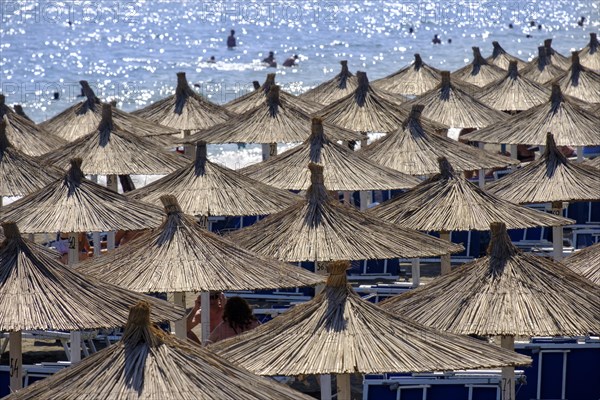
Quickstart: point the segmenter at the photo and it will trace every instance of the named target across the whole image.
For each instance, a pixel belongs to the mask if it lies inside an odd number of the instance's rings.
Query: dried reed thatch
[[[311,115],[294,105],[294,99],[284,96],[280,96],[280,88],[276,85],[271,85],[267,96],[261,105],[240,115],[234,117],[228,121],[183,139],[183,142],[192,143],[199,141],[204,141],[208,143],[280,143],[303,142],[310,136]],[[363,136],[353,131],[337,127],[332,124],[328,124],[328,131],[337,140],[361,140]]]
[[[545,84],[565,73],[564,70],[556,65],[551,57],[548,53],[548,49],[541,45],[538,49],[538,57],[534,58],[529,64],[520,71],[521,76],[541,84]]]
[[[0,330],[5,331],[36,330],[77,330],[115,327],[122,326],[127,319],[127,310],[133,304],[146,297],[157,307],[152,319],[159,321],[176,320],[183,318],[184,310],[158,299],[153,299],[86,276],[72,270],[50,256],[36,245],[22,238],[15,223],[3,223],[6,238],[0,245]]]
[[[547,50],[547,54],[551,59],[551,63],[564,70],[567,70],[571,64],[571,60],[567,57],[561,54],[555,50],[552,46],[552,39],[546,39],[544,42],[544,46]]]
[[[459,69],[452,73],[452,77],[480,87],[485,86],[504,77],[506,73],[504,69],[490,63],[481,55],[479,47],[473,47],[473,61],[468,65]]]
[[[51,168],[43,168],[37,161],[14,148],[10,143],[6,134],[7,119],[4,116],[0,121],[0,196],[23,196],[33,192],[45,186],[54,180],[58,178],[59,174]]]
[[[275,73],[270,73],[261,87],[249,93],[243,95],[225,104],[225,108],[230,111],[238,114],[242,114],[258,107],[264,104],[265,98],[269,93],[271,86],[275,85]],[[311,114],[322,108],[322,104],[305,99],[293,95],[284,91],[280,91],[280,98],[284,99],[305,112]]]
[[[383,90],[389,93],[418,96],[436,87],[439,83],[441,77],[440,70],[434,68],[423,62],[419,53],[415,53],[415,61],[411,64],[383,78],[373,82],[373,86],[377,89]]]
[[[597,37],[597,33],[593,32],[590,35],[590,40],[589,44],[580,51],[579,54],[580,59],[583,66],[596,71],[600,71],[600,43]]]
[[[52,248],[32,242],[29,242],[30,245],[35,247],[45,254],[49,257],[54,259],[58,259],[60,256],[59,252]],[[0,245],[6,238],[3,233],[3,229],[1,224],[0,227]]]
[[[64,140],[52,134],[25,118],[20,116],[5,104],[5,96],[0,93],[0,120],[6,118],[7,125],[6,128],[6,135],[14,147],[29,156],[37,157],[62,146],[67,143]]]
[[[348,262],[330,263],[330,273],[325,289],[311,301],[297,306],[267,323],[241,335],[217,343],[209,348],[231,361],[239,364],[260,375],[341,374],[362,373],[446,371],[456,369],[493,367],[530,364],[529,358],[474,339],[436,331],[402,317],[393,315],[357,295],[347,281],[346,270],[349,266]]]
[[[350,191],[363,190],[378,190],[405,189],[415,186],[419,181],[415,178],[382,166],[373,161],[330,140],[328,135],[324,135],[324,127],[320,118],[312,118],[312,135],[303,144],[265,161],[244,168],[239,171],[252,178],[274,187],[293,190],[307,190],[310,185],[310,173],[306,166],[309,162],[324,165],[324,184],[330,190]]]
[[[564,95],[556,82],[552,87],[552,92],[548,102],[534,107],[508,119],[505,123],[492,126],[461,136],[466,140],[470,140],[491,143],[545,145],[547,132],[552,132],[557,146],[587,146],[600,144],[600,116],[596,115],[581,107],[579,100]]]
[[[557,263],[548,259],[522,252],[513,245],[503,223],[491,223],[491,242],[486,256],[464,265],[424,286],[380,303],[382,308],[392,313],[414,319],[430,327],[459,334],[471,334],[487,336],[503,335],[520,336],[571,336],[600,332],[600,289]]]
[[[485,105],[453,82],[452,83],[449,71],[441,71],[441,83],[434,89],[422,95],[415,99],[405,103],[404,108],[417,104],[423,104],[425,107],[423,116],[439,123],[456,128],[481,128],[487,126],[496,124],[506,119],[506,115]],[[425,131],[429,131],[425,126]],[[505,70],[502,74],[506,75]]]
[[[369,83],[368,78],[365,72],[357,71],[358,86],[354,93],[339,100],[322,109],[318,114],[322,116],[323,120],[344,128],[360,132],[389,132],[398,129],[408,112],[399,107],[398,103],[390,100],[391,96],[373,88]],[[443,130],[449,127],[428,120],[426,125],[433,130]]]
[[[400,128],[368,146],[360,152],[374,161],[388,167],[410,175],[420,176],[433,174],[439,172],[438,157],[446,156],[455,169],[459,171],[501,167],[518,164],[517,160],[495,154],[464,144],[443,136],[426,132],[421,125],[421,116],[424,106],[418,104],[412,106],[411,113]]]
[[[133,114],[148,121],[170,127],[179,130],[193,130],[204,129],[226,121],[233,115],[224,108],[209,101],[196,93],[189,85],[184,72],[179,72],[177,75],[177,85],[175,94],[154,103],[140,110],[135,111]]]
[[[149,319],[150,307],[147,302],[140,302],[131,309],[123,337],[121,341],[86,358],[77,365],[64,369],[43,381],[34,384],[9,396],[6,400],[23,400],[27,399],[46,400],[116,399],[124,400],[236,400],[240,399],[259,400],[277,400],[314,399],[272,380],[259,377],[218,357],[211,352],[167,334],[151,324]]]
[[[524,204],[535,203],[581,201],[600,200],[600,171],[590,167],[570,162],[560,151],[556,145],[552,134],[548,133],[544,154],[541,158],[491,184],[486,188],[489,192],[514,203]]]
[[[302,94],[298,97],[302,99],[321,104],[325,106],[330,104],[354,92],[358,84],[356,76],[349,71],[347,63],[347,60],[340,61],[341,67],[340,73],[330,80],[326,81]]]
[[[230,234],[231,240],[251,250],[267,256],[290,262],[308,261],[357,260],[395,258],[409,258],[440,255],[460,251],[461,247],[435,238],[389,224],[360,212],[352,207],[341,204],[328,192],[324,184],[323,167],[312,162],[309,166],[311,173],[311,186],[307,191],[305,200],[294,205],[276,214],[269,216],[249,227]]]
[[[138,292],[173,292],[243,290],[268,289],[317,285],[322,282],[322,278],[302,268],[267,258],[241,248],[234,243],[210,232],[198,224],[195,218],[182,212],[175,196],[167,195],[161,198],[167,214],[166,219],[158,229],[144,234],[105,256],[77,265],[80,271],[107,282]]]
[[[269,186],[249,178],[236,171],[223,167],[211,162],[207,158],[206,142],[198,142],[196,149],[196,157],[195,161],[156,181],[144,187],[128,193],[129,197],[161,206],[160,196],[174,194],[178,199],[182,209],[186,214],[209,216],[239,216],[264,215],[280,211],[300,199],[286,191]]]
[[[41,127],[69,142],[74,141],[88,134],[97,128],[102,118],[102,107],[103,103],[98,99],[87,81],[81,80],[80,84],[82,87],[82,92],[86,96],[86,100],[72,106],[50,119],[40,124]],[[124,129],[138,136],[147,137],[152,137],[159,144],[166,144],[168,140],[168,135],[177,134],[178,130],[159,125],[158,124],[119,110],[114,107],[114,119],[116,123]]]
[[[476,97],[485,104],[497,110],[508,112],[514,112],[526,110],[537,105],[545,103],[550,95],[550,90],[542,85],[524,78],[519,72],[516,61],[511,61],[508,68],[508,72],[504,78],[485,86]]]
[[[508,70],[511,62],[516,62],[519,70],[527,66],[527,62],[524,61],[519,58],[508,53],[502,47],[497,41],[493,41],[493,52],[491,56],[485,59],[487,62],[500,68],[506,70]]]
[[[566,258],[561,262],[575,272],[599,286],[600,286],[600,243],[587,247],[570,255]]]
[[[72,159],[69,171],[62,177],[56,180],[45,187],[18,200],[3,208],[2,221],[15,221],[19,226],[21,231],[27,233],[76,232],[102,232],[120,230],[135,230],[156,227],[161,223],[162,211],[157,207],[131,200],[107,188],[85,179],[81,170],[81,159]]]
[[[600,157],[596,157],[593,159],[584,161],[583,165],[585,165],[600,170]]]
[[[14,110],[17,114],[18,115],[24,118],[33,123],[35,122],[25,113],[23,108],[22,105],[16,104],[14,104],[13,107]]]
[[[556,216],[514,204],[484,191],[460,175],[455,173],[446,158],[439,158],[441,172],[416,187],[368,211],[370,215],[401,226],[422,231],[460,231],[477,230],[484,231],[488,230],[491,223],[497,221],[504,221],[510,229],[517,229],[540,226],[555,226],[572,224],[572,220]]]
[[[563,75],[556,78],[552,82],[558,83],[564,93],[589,103],[600,103],[600,74],[595,72],[580,64],[579,54],[575,51],[572,54],[572,62],[571,66]]]
[[[44,157],[44,162],[56,165],[64,169],[68,168],[70,158],[82,158],[82,169],[85,174],[110,175],[126,175],[130,174],[151,175],[167,174],[180,167],[184,166],[186,162],[180,157],[159,147],[146,138],[137,136],[120,125],[116,120],[114,110],[110,104],[102,104],[102,118],[97,127],[84,136],[49,154]]]

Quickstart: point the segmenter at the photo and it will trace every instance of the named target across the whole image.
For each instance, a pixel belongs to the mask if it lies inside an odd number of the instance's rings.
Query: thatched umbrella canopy
[[[249,249],[264,255],[290,262],[311,261],[354,260],[396,258],[411,258],[444,254],[459,251],[461,247],[432,237],[386,223],[376,218],[365,215],[352,207],[341,204],[327,190],[324,184],[323,167],[312,162],[309,166],[311,173],[311,186],[307,191],[305,199],[278,213],[269,216],[249,227],[230,234],[230,239]]]
[[[24,111],[22,105],[16,104],[14,104],[13,107],[14,110],[17,114],[18,115],[26,119],[31,122],[35,123]]]
[[[102,104],[102,118],[97,127],[84,136],[49,154],[44,157],[44,163],[56,165],[64,169],[68,168],[70,158],[79,158],[83,160],[81,168],[85,174],[108,175],[126,175],[130,174],[151,175],[167,174],[185,165],[185,161],[171,152],[166,151],[146,138],[137,136],[130,131],[126,127],[122,127],[116,119],[115,109],[109,104]]]
[[[243,334],[217,343],[209,347],[220,355],[247,368],[256,374],[269,376],[276,375],[332,374],[446,371],[460,369],[523,365],[531,363],[529,358],[474,339],[436,331],[401,316],[396,316],[361,298],[347,281],[346,274],[349,262],[330,263],[330,272],[325,289],[309,302],[298,305],[269,322]]]
[[[391,93],[405,95],[411,95],[418,96],[436,87],[439,83],[441,76],[441,71],[424,63],[419,53],[415,53],[415,61],[411,64],[383,78],[377,80],[373,82],[373,86],[377,89],[383,90]]]
[[[545,258],[522,252],[513,245],[503,223],[492,223],[491,228],[491,242],[486,256],[458,268],[450,274],[439,278],[424,286],[380,303],[382,308],[394,314],[413,319],[430,327],[457,334],[491,336],[499,335],[516,336],[577,336],[600,332],[600,289],[563,266]]]
[[[589,44],[580,51],[579,54],[580,59],[583,66],[596,71],[600,71],[600,43],[597,37],[597,33],[593,32],[594,33],[590,33],[590,40]]]
[[[551,60],[551,63],[564,70],[566,70],[571,66],[571,61],[568,57],[561,54],[555,50],[552,46],[552,39],[545,39],[544,42],[544,46],[547,50],[547,53]]]
[[[490,63],[481,55],[479,47],[473,47],[473,61],[468,65],[457,70],[452,73],[452,77],[461,80],[479,87],[485,86],[504,77],[506,73],[504,69]]]
[[[541,84],[545,84],[565,73],[564,70],[556,65],[548,52],[547,48],[541,45],[538,49],[538,56],[531,61],[529,65],[525,67],[520,71],[520,75],[526,78]]]
[[[299,200],[296,196],[286,191],[269,186],[249,178],[236,171],[223,167],[209,161],[207,155],[206,143],[198,142],[196,149],[196,157],[195,161],[144,187],[128,193],[129,197],[161,206],[160,196],[170,194],[175,195],[178,199],[182,209],[187,214],[207,216],[241,216],[264,215],[280,211]]]
[[[67,143],[59,137],[54,135],[27,119],[19,115],[8,107],[5,103],[5,96],[0,93],[0,119],[6,118],[7,121],[6,132],[7,137],[14,147],[29,156],[37,157],[62,146]]]
[[[546,141],[547,132],[552,132],[557,146],[581,146],[600,145],[600,116],[586,110],[579,106],[579,101],[569,96],[564,96],[558,84],[553,84],[549,101],[538,106],[534,107],[508,119],[505,123],[494,125],[463,136],[464,140],[469,140],[490,143],[517,144],[544,145]]]
[[[103,232],[120,230],[135,230],[155,227],[159,225],[162,217],[162,211],[157,207],[131,200],[111,190],[85,179],[81,169],[81,159],[72,159],[69,171],[63,176],[43,188],[20,199],[3,208],[2,219],[6,221],[15,221],[19,226],[21,231],[27,233],[72,232]]]
[[[578,52],[574,51],[572,54],[572,62],[571,66],[563,75],[556,78],[552,82],[558,83],[564,93],[589,103],[600,103],[600,74],[589,69],[581,64]]]
[[[600,157],[596,157],[593,159],[584,161],[583,165],[586,165],[593,168],[598,169],[600,170]]]
[[[575,272],[589,280],[600,287],[600,243],[588,247],[574,253],[562,260],[562,263]]]
[[[350,150],[345,146],[340,145],[329,139],[329,135],[325,135],[321,118],[313,118],[311,136],[302,144],[264,162],[251,165],[239,171],[245,175],[269,185],[283,189],[296,190],[307,190],[310,185],[310,171],[305,167],[311,162],[324,166],[324,183],[329,190],[348,191],[405,189],[415,186],[419,181],[415,178],[382,166],[366,157]]]
[[[177,85],[175,94],[154,103],[140,110],[135,111],[133,114],[146,120],[155,123],[179,130],[193,130],[204,129],[221,123],[229,119],[233,114],[222,107],[211,102],[196,93],[189,85],[184,72],[179,72],[177,75]]]
[[[224,107],[231,112],[239,114],[242,114],[263,105],[266,97],[270,91],[271,86],[275,85],[275,73],[270,73],[261,87],[249,93],[243,95],[227,103]],[[302,98],[293,95],[284,91],[280,91],[280,98],[285,99],[306,113],[314,113],[323,107],[321,104]]]
[[[109,399],[138,400],[162,399],[167,400],[214,400],[260,399],[265,400],[313,399],[273,380],[259,377],[214,355],[213,353],[167,334],[151,324],[149,319],[150,307],[146,302],[140,302],[131,309],[125,330],[121,341],[90,356],[77,365],[63,370],[44,380],[8,396],[6,400],[23,400],[27,399],[48,400]]]
[[[527,62],[524,61],[519,58],[508,53],[505,50],[496,40],[492,42],[493,47],[493,51],[492,55],[485,59],[487,62],[500,68],[506,70],[508,70],[511,62],[516,62],[519,70],[527,66]]]
[[[467,171],[508,166],[514,164],[518,164],[518,161],[473,147],[464,144],[443,136],[427,132],[421,125],[421,116],[424,106],[418,104],[412,106],[411,113],[400,128],[368,146],[360,152],[377,163],[410,175],[419,176],[429,175],[439,172],[438,157],[446,156],[457,171]]]
[[[397,101],[392,101],[390,95],[374,88],[369,84],[368,78],[365,72],[357,71],[358,86],[353,93],[325,107],[318,113],[325,121],[350,130],[361,132],[389,132],[398,128],[409,113],[399,106]],[[449,127],[428,120],[426,125],[433,130],[443,130]]]
[[[72,106],[50,119],[40,124],[41,127],[69,142],[72,142],[88,134],[97,128],[102,118],[102,109],[103,103],[97,97],[87,81],[81,80],[82,91],[87,99]],[[138,136],[147,137],[152,137],[160,144],[166,143],[167,137],[163,135],[178,134],[177,130],[151,122],[115,108],[114,109],[114,119],[116,123],[124,129]]]
[[[405,103],[404,108],[417,104],[421,104],[425,106],[423,116],[439,123],[456,128],[480,128],[491,125],[495,125],[507,118],[505,114],[489,107],[473,97],[473,96],[451,81],[451,74],[447,71],[441,71],[441,83],[434,89],[422,95],[415,99]],[[505,76],[505,71],[501,70]],[[425,126],[425,131],[429,131]]]
[[[497,221],[504,221],[510,229],[518,229],[530,227],[545,226],[568,225],[574,221],[568,219],[541,212],[509,202],[484,191],[470,182],[460,174],[456,174],[445,158],[439,158],[440,173],[423,182],[414,188],[393,198],[371,209],[366,213],[373,216],[404,227],[424,231],[463,231],[474,230],[487,231],[491,223]]]
[[[511,61],[508,67],[508,72],[504,78],[494,82],[484,87],[476,97],[485,104],[497,110],[508,112],[515,112],[522,111],[546,102],[550,94],[550,90],[540,84],[523,77],[518,70],[518,66],[516,61]]]
[[[322,83],[297,97],[299,98],[324,105],[328,105],[354,92],[358,84],[356,76],[349,71],[347,63],[347,60],[340,61],[341,67],[341,72],[331,79]]]
[[[198,224],[194,217],[183,213],[175,196],[169,195],[161,197],[167,215],[165,220],[159,228],[138,237],[129,243],[102,257],[80,264],[78,270],[107,282],[138,292],[173,292],[251,290],[306,286],[311,286],[322,282],[322,278],[304,269],[264,257],[242,248],[222,237],[209,232]]]
[[[282,96],[279,86],[271,84],[268,95],[264,99],[261,105],[253,109],[235,117],[226,122],[199,132],[183,140],[191,144],[202,140],[209,143],[280,143],[303,142],[310,136],[311,115],[294,104],[294,99],[290,99],[289,96]],[[331,132],[332,137],[337,140],[361,140],[363,136],[353,131],[341,128],[331,124],[327,124],[328,132]]]

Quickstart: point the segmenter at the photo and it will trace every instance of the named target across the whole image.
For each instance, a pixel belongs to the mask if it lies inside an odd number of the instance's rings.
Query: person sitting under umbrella
[[[254,316],[250,307],[246,300],[238,296],[229,298],[225,305],[221,322],[211,333],[209,337],[209,343],[213,343],[232,337],[236,336],[246,331],[256,328],[259,324],[258,320]]]
[[[227,300],[222,292],[213,292],[210,296],[210,331],[212,332],[223,319],[225,304]],[[191,330],[201,323],[201,295],[199,295],[195,301],[195,305],[187,316],[187,338],[201,345],[201,342],[197,335]]]

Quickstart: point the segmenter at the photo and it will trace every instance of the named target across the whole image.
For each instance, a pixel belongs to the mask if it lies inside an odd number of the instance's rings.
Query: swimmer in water
[[[435,44],[441,44],[441,40],[438,38],[438,34],[435,34],[433,40],[432,38],[432,43]]]
[[[297,55],[293,55],[295,56],[289,58],[284,61],[283,66],[286,67],[291,67],[296,65],[296,61],[298,58],[298,56]]]
[[[233,30],[230,31],[230,36],[228,36],[227,41],[227,47],[230,49],[232,49],[237,46],[236,45],[235,31]]]
[[[274,53],[273,51],[270,51],[268,57],[264,58],[262,62],[268,64],[268,67],[273,67],[273,68],[277,67],[277,64],[275,60]]]

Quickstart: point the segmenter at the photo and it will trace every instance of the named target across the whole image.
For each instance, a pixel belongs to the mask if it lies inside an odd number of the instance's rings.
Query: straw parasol
[[[37,157],[61,146],[67,143],[62,139],[53,135],[24,117],[20,116],[5,104],[5,96],[0,93],[0,119],[6,118],[7,125],[6,128],[6,135],[14,147],[29,156]]]
[[[310,261],[359,260],[432,256],[459,251],[462,246],[451,244],[423,234],[397,227],[362,213],[352,207],[341,204],[328,192],[324,184],[323,166],[312,163],[308,165],[311,172],[311,186],[307,191],[304,201],[299,202],[276,214],[271,215],[249,227],[230,233],[231,240],[251,250],[267,256],[290,262]]]
[[[65,369],[44,380],[9,396],[7,400],[23,400],[27,399],[48,400],[109,399],[137,400],[156,399],[206,400],[210,399],[223,400],[252,399],[273,400],[312,399],[307,396],[275,381],[257,376],[216,356],[212,353],[167,334],[151,324],[149,319],[150,307],[147,302],[140,302],[131,309],[123,337],[121,341],[87,358],[76,366]]]
[[[546,141],[547,132],[552,132],[557,146],[581,146],[600,145],[600,117],[579,106],[580,102],[572,97],[563,95],[559,85],[554,82],[549,101],[543,104],[534,107],[508,119],[505,123],[492,126],[464,135],[463,139],[491,143],[544,145]]]
[[[600,243],[588,247],[574,253],[562,260],[562,263],[575,272],[599,286],[600,286]]]
[[[493,52],[491,56],[485,59],[487,62],[500,68],[506,70],[508,70],[511,62],[516,62],[519,70],[527,66],[527,62],[522,60],[517,57],[507,53],[497,41],[492,41],[493,48]]]
[[[347,60],[340,61],[342,71],[333,78],[320,84],[297,97],[299,98],[324,105],[328,105],[354,92],[358,84],[356,76],[349,71],[347,63]]]
[[[404,108],[417,104],[422,104],[425,106],[423,116],[439,123],[456,128],[481,128],[490,125],[494,125],[506,119],[506,115],[500,111],[494,110],[473,97],[473,96],[451,81],[451,74],[447,71],[441,71],[441,83],[434,89],[404,104]],[[504,70],[503,76],[507,74]],[[427,127],[423,126],[427,132]]]
[[[468,65],[459,69],[452,73],[452,77],[461,80],[479,87],[485,86],[504,77],[506,73],[504,69],[490,63],[481,55],[479,47],[472,47],[473,53],[473,61]]]
[[[600,43],[597,37],[597,33],[593,32],[590,35],[590,40],[589,44],[580,51],[579,54],[580,59],[583,66],[596,71],[600,71]]]
[[[82,158],[82,169],[85,174],[108,175],[126,175],[130,174],[151,175],[167,174],[184,165],[182,158],[164,150],[153,143],[147,138],[137,136],[130,131],[126,127],[122,127],[116,119],[115,109],[109,104],[102,104],[102,118],[97,127],[84,136],[49,154],[44,157],[45,163],[56,165],[64,169],[68,168],[70,158]]]
[[[564,93],[589,103],[600,103],[600,74],[593,71],[581,65],[578,52],[574,51],[572,54],[572,62],[571,66],[563,75],[556,78],[552,81],[558,83]]]
[[[157,205],[161,205],[160,197],[166,194],[172,194],[177,197],[183,211],[189,214],[207,216],[241,216],[264,215],[280,211],[296,201],[297,197],[286,191],[274,188],[249,178],[237,172],[210,162],[207,158],[206,142],[198,142],[196,149],[196,157],[195,161],[144,187],[128,193],[130,197]]]
[[[571,64],[571,60],[567,57],[561,54],[555,50],[552,46],[552,39],[551,38],[544,40],[544,46],[547,50],[547,55],[551,58],[551,63],[564,70],[567,70]]]
[[[548,53],[548,49],[541,45],[538,49],[538,57],[534,58],[529,65],[525,67],[520,71],[520,75],[526,78],[541,84],[545,84],[556,78],[564,73],[564,70],[556,65],[551,57]]]
[[[330,190],[344,191],[405,189],[415,186],[419,181],[415,178],[382,166],[373,161],[330,140],[328,135],[324,134],[324,127],[320,118],[312,118],[312,134],[303,144],[267,161],[249,166],[239,170],[245,175],[269,185],[283,189],[296,190],[307,190],[310,185],[310,173],[306,166],[310,161],[324,166],[324,184]]]
[[[546,102],[550,94],[550,90],[540,84],[523,77],[518,70],[518,65],[516,61],[511,61],[508,67],[508,72],[504,78],[494,82],[484,87],[476,97],[485,104],[497,110],[508,112],[516,112],[523,111],[535,106]]]
[[[593,168],[600,169],[600,157],[595,157],[595,158],[590,160],[586,160],[583,164]]]
[[[490,168],[503,167],[519,163],[517,161],[467,145],[437,134],[431,134],[424,129],[421,124],[421,116],[424,106],[419,104],[412,106],[411,113],[400,128],[368,146],[360,153],[380,164],[407,174],[417,176],[424,176],[439,172],[438,158],[445,155],[457,171],[467,171]]]
[[[275,73],[270,73],[261,87],[249,93],[243,95],[225,104],[225,108],[231,112],[239,114],[242,114],[258,107],[264,104],[265,97],[269,94],[271,86],[275,85]],[[321,104],[302,98],[293,95],[284,91],[280,91],[280,98],[284,99],[307,113],[312,113],[318,111],[322,106]]]
[[[434,88],[439,84],[441,71],[424,63],[419,53],[415,53],[415,61],[411,64],[383,78],[377,80],[373,82],[373,86],[377,89],[385,90],[390,93],[418,96]]]

